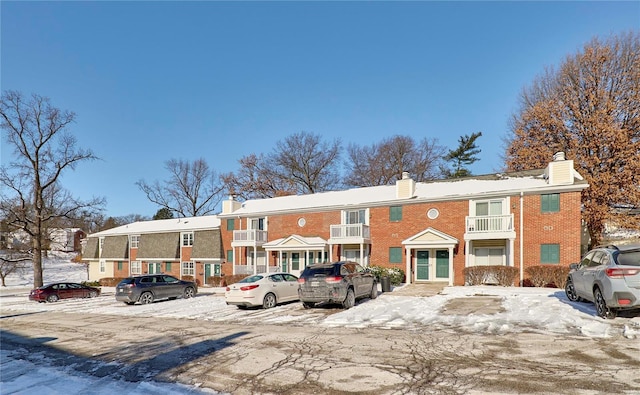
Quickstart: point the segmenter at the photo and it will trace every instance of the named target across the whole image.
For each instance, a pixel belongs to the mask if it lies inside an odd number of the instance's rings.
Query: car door
[[[357,296],[365,296],[370,294],[371,288],[371,282],[372,276],[367,276],[368,274],[364,268],[358,264],[354,264],[354,270],[356,274],[355,278],[358,284],[358,289]]]
[[[572,280],[574,284],[574,288],[577,294],[582,297],[585,297],[585,290],[586,288],[584,284],[584,273],[589,266],[592,259],[595,253],[592,251],[583,258],[578,265],[577,269],[572,274]]]
[[[71,291],[72,297],[75,298],[83,298],[89,296],[85,294],[85,290],[80,284],[70,283],[69,282],[68,286]]]
[[[168,298],[171,297],[177,297],[183,294],[184,287],[180,280],[172,276],[164,275],[165,276],[160,276],[161,286],[163,290],[164,297]]]
[[[593,294],[593,286],[595,282],[599,272],[603,271],[606,267],[606,262],[608,262],[608,256],[602,251],[596,251],[588,265],[583,272],[582,282],[584,295],[586,299],[593,301],[594,297]]]
[[[296,276],[289,274],[282,274],[282,277],[284,280],[282,285],[283,293],[282,301],[289,301],[298,299],[298,281],[297,283],[298,278]]]
[[[284,279],[281,274],[272,274],[267,277],[267,289],[264,293],[265,295],[269,292],[273,292],[276,296],[278,302],[284,301],[288,298],[287,285]]]
[[[73,291],[69,286],[69,284],[65,283],[59,283],[57,289],[57,294],[59,298],[60,299],[64,299],[73,298]]]

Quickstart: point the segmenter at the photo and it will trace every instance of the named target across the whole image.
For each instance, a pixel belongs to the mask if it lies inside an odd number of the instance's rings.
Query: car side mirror
[[[569,266],[570,269],[572,270],[576,270],[578,268],[578,264],[576,263],[571,263]]]

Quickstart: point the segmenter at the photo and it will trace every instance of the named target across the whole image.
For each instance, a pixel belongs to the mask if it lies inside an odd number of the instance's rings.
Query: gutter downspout
[[[520,286],[523,287],[524,285],[524,273],[523,250],[524,243],[523,238],[523,220],[524,216],[523,209],[523,193],[521,190],[520,195],[520,210],[519,217],[520,215],[519,222],[519,244],[520,252],[519,250],[520,270]]]

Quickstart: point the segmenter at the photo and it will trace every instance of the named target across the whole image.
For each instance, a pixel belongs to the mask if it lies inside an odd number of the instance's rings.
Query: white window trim
[[[134,275],[141,274],[142,270],[142,265],[141,261],[135,260],[133,261],[131,261],[130,267],[130,271],[132,275]]]
[[[182,232],[180,238],[181,236],[181,245],[184,247],[192,247],[194,242],[194,233],[192,232]],[[187,240],[187,244],[185,244],[185,236],[189,236]]]
[[[195,263],[192,261],[183,261],[185,262],[181,262],[181,274],[184,276],[195,276]]]
[[[357,212],[364,210],[364,218],[365,220],[364,225],[369,225],[369,219],[370,215],[369,212],[369,208],[364,209],[360,208],[356,209],[342,210],[342,216],[341,214],[342,220],[342,224],[345,225],[349,224],[348,221],[349,214],[350,212],[359,211]]]
[[[139,248],[140,236],[141,235],[131,235],[130,238],[130,248]]]
[[[99,272],[102,273],[106,273],[106,261],[104,260],[100,260],[99,263]]]
[[[469,200],[469,210],[470,216],[477,216],[476,211],[476,203],[488,203],[492,202],[501,201],[502,205],[502,211],[500,215],[505,215],[510,213],[510,197],[505,197],[501,198],[497,197],[499,198],[481,199],[473,200]]]
[[[247,230],[259,230],[261,229],[254,228],[253,222],[262,219],[263,223],[263,228],[265,228],[261,230],[267,231],[268,225],[268,217],[267,216],[263,217],[259,217],[247,218]]]
[[[505,247],[497,246],[493,247],[477,247],[473,249],[473,260],[474,262],[473,266],[486,266],[495,265],[495,264],[489,263],[483,264],[485,263],[478,263],[478,256],[477,251],[481,249],[494,250],[501,250],[501,263],[498,265],[506,266],[506,262]],[[493,255],[496,256],[498,255]]]

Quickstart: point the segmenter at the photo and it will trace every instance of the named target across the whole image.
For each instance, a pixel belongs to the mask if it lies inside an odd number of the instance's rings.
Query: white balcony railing
[[[259,244],[266,243],[267,241],[268,232],[263,230],[257,230],[253,229],[251,230],[237,230],[233,231],[233,242],[243,242]]]
[[[361,239],[370,239],[370,228],[368,225],[360,224],[343,224],[341,225],[330,225],[330,231],[331,239],[352,239],[356,238]]]
[[[513,214],[509,214],[505,215],[483,216],[466,216],[466,227],[467,233],[487,233],[506,232],[510,232],[514,230],[514,219]]]

